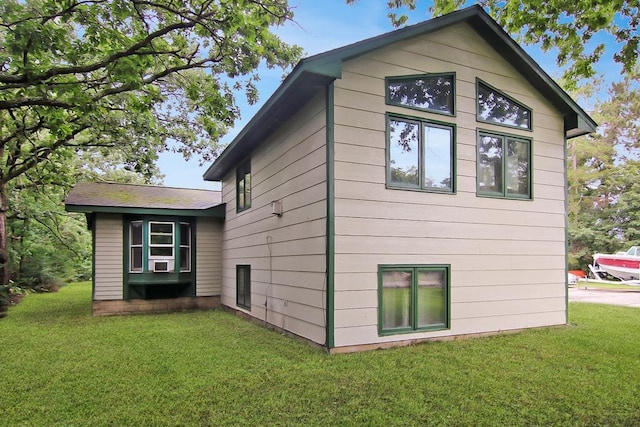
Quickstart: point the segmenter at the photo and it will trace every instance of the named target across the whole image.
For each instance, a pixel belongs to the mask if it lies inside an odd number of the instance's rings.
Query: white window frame
[[[175,259],[175,250],[174,246],[175,242],[175,223],[166,221],[149,221],[148,224],[149,237],[148,246],[148,255],[150,260],[161,259]],[[157,233],[152,232],[152,224],[165,225],[171,225],[171,233]],[[171,235],[171,243],[165,244],[156,244],[152,243],[152,237],[155,235],[164,236]],[[152,255],[152,248],[171,248],[171,255]]]

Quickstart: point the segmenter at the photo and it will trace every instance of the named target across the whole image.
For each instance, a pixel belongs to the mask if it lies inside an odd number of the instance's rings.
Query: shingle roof
[[[124,212],[128,209],[135,209],[192,210],[197,211],[211,209],[221,204],[221,192],[217,191],[128,184],[112,183],[80,182],[75,185],[66,198],[65,203],[67,210],[90,212],[105,210],[99,208],[110,208],[111,212],[121,208]]]
[[[336,79],[341,77],[343,62],[384,46],[413,37],[435,31],[462,22],[466,22],[502,55],[564,115],[566,137],[570,138],[595,131],[597,124],[478,4],[467,8],[420,23],[309,57],[300,61],[279,87],[203,175],[204,180],[220,180],[273,132],[306,102]]]

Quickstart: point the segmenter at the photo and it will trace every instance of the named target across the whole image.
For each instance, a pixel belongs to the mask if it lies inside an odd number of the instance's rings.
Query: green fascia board
[[[566,132],[568,138],[596,131],[597,124],[478,4],[467,8],[420,23],[309,57],[300,61],[280,86],[257,113],[203,175],[203,179],[213,181],[223,179],[225,174],[233,168],[282,123],[284,122],[319,90],[341,76],[343,62],[369,52],[403,40],[431,32],[462,22],[468,22],[476,32],[498,51],[564,115]]]
[[[150,208],[128,207],[109,207],[101,206],[79,205],[65,205],[65,210],[69,212],[98,213],[115,213],[122,214],[145,215],[181,216],[198,217],[202,217],[225,218],[226,208],[226,204],[223,203],[214,207],[200,210],[178,209],[158,209]]]
[[[271,97],[234,139],[203,175],[203,180],[214,181],[221,181],[225,175],[242,161],[273,132],[293,115],[308,101],[335,79],[332,75],[319,74],[307,71],[302,61],[292,72]],[[331,66],[326,71],[330,71]]]

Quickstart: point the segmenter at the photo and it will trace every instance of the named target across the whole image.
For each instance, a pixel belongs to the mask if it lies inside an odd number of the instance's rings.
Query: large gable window
[[[454,90],[454,75],[450,73],[448,74],[427,74],[414,76],[388,77],[386,80],[386,98],[388,104],[397,105],[427,111],[452,115],[454,114],[454,101],[455,97]]]
[[[483,82],[479,80],[477,82],[477,117],[479,121],[525,129],[532,129],[531,124],[532,110],[505,94]]]
[[[388,134],[387,143],[387,186],[393,188],[448,192],[454,192],[454,127],[450,125],[412,118],[399,117],[389,115],[387,123]]]
[[[246,162],[237,168],[237,190],[236,194],[237,198],[237,213],[251,207],[251,163],[249,159]]]
[[[424,330],[437,330],[449,328],[450,265],[381,265],[379,269],[379,334],[384,335]]]
[[[525,199],[531,199],[531,145],[530,140],[522,138],[479,131],[478,136],[478,157],[477,186],[478,194],[499,197]]]

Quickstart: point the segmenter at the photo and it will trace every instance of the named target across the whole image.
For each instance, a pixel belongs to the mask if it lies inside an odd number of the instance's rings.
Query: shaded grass
[[[0,324],[0,425],[88,425],[395,425],[640,425],[640,309],[574,303],[570,304],[572,326],[532,330],[516,334],[448,342],[437,342],[390,350],[333,356],[222,311],[100,318],[91,317],[90,286],[86,283],[69,285],[56,294],[29,295]]]

